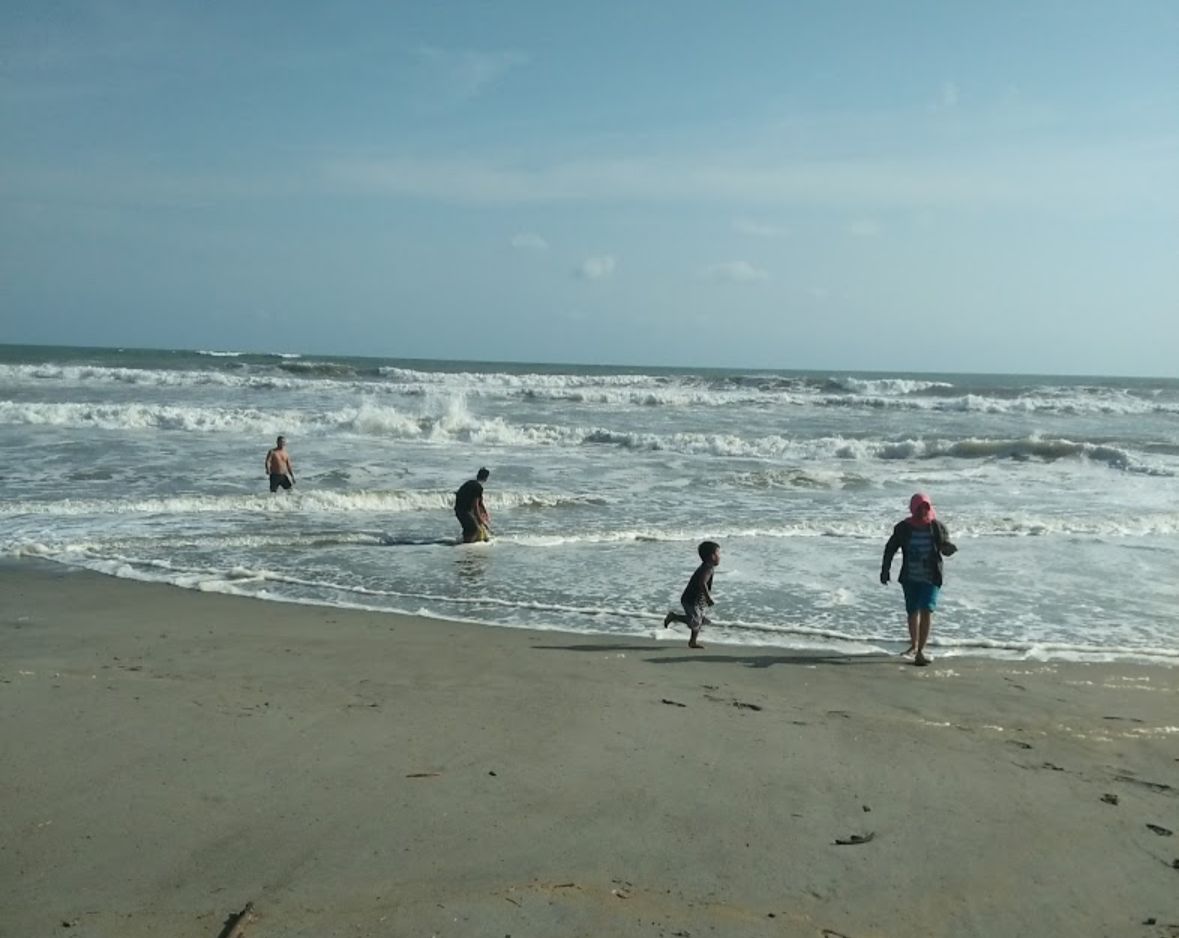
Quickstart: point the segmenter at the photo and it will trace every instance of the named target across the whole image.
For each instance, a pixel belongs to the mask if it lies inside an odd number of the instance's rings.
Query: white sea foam
[[[100,557],[30,548],[23,555],[59,560],[122,578],[168,583],[187,588],[294,601],[312,601],[332,605],[411,613],[423,611],[402,604],[427,602],[445,610],[499,609],[508,612],[548,613],[565,616],[564,631],[599,632],[596,622],[607,616],[630,620],[658,619],[659,611],[620,606],[586,606],[557,602],[510,600],[492,596],[459,596],[422,590],[380,589],[351,583],[296,576],[262,568],[239,568],[229,571],[181,566],[166,560],[110,555]],[[892,633],[862,635],[802,625],[735,620],[716,620],[710,630],[715,640],[734,645],[779,646],[829,651],[838,655],[887,653],[884,647],[896,641]],[[942,657],[983,653],[1014,660],[1037,660],[1043,657],[1082,662],[1107,662],[1126,659],[1157,663],[1179,661],[1179,651],[1165,647],[1142,647],[1075,643],[993,642],[982,640],[959,640],[939,638],[929,643]],[[283,593],[284,587],[314,590],[315,595]],[[341,601],[341,596],[356,596],[354,601]],[[578,618],[586,624],[577,627]]]
[[[722,540],[820,538],[866,540],[874,543],[887,535],[887,526],[874,519],[820,518],[808,519],[784,518],[774,525],[722,525],[708,528],[706,532],[697,527],[657,527],[617,528],[602,532],[580,531],[574,533],[509,535],[510,539],[525,546],[554,546],[562,544],[640,542],[698,542],[704,534]],[[953,533],[959,542],[968,538],[1077,536],[1096,538],[1136,538],[1179,534],[1179,511],[1155,515],[1088,519],[1072,517],[1013,518],[965,516],[955,520]]]
[[[97,499],[36,500],[0,502],[0,518],[26,515],[79,516],[154,514],[184,516],[209,513],[236,514],[247,512],[278,514],[313,511],[337,513],[365,512],[381,514],[420,511],[439,511],[453,507],[455,494],[451,490],[409,491],[375,491],[293,490],[279,497],[263,493],[244,495],[181,495],[134,500],[118,498]],[[599,495],[564,494],[495,490],[487,493],[484,500],[490,509],[551,508],[579,505],[606,505],[607,499]]]
[[[960,390],[948,382],[898,378],[860,379],[849,377],[824,380],[762,376],[704,378],[694,375],[474,372],[433,371],[387,366],[360,371],[354,364],[304,359],[293,353],[271,353],[275,365],[237,365],[246,352],[208,350],[198,354],[212,359],[233,361],[236,369],[157,369],[122,366],[45,363],[0,365],[0,387],[27,388],[54,382],[69,386],[133,385],[147,387],[334,388],[368,393],[421,394],[427,389],[489,399],[578,403],[610,407],[666,407],[675,408],[765,406],[1023,415],[1179,415],[1179,400],[1109,388],[1049,387],[1017,394]]]
[[[814,490],[856,489],[873,486],[874,482],[865,475],[839,470],[807,466],[734,473],[729,477],[735,485],[746,486],[755,489],[791,489]]]
[[[875,583],[882,544],[913,490],[930,491],[962,551],[953,559],[934,638],[940,654],[1038,660],[1174,659],[1152,653],[1179,646],[1172,572],[1179,554],[1179,443],[1173,418],[1179,382],[1077,382],[987,377],[849,376],[653,372],[439,365],[357,360],[292,359],[251,353],[229,356],[79,351],[32,362],[9,350],[0,370],[0,442],[7,455],[0,488],[0,550],[188,586],[281,600],[372,608],[570,631],[645,634],[674,600],[694,562],[694,544],[709,536],[725,545],[714,641],[847,653],[898,652],[903,624],[898,592]],[[456,548],[452,489],[478,464],[492,467],[493,544]],[[261,454],[278,431],[292,439],[300,483],[281,497],[262,494]],[[1116,585],[1140,583],[1130,595]]]
[[[866,379],[847,376],[835,379],[836,383],[850,391],[869,397],[880,395],[910,395],[934,389],[949,390],[955,388],[951,382],[897,378],[888,378]]]
[[[246,408],[206,408],[186,406],[109,403],[56,403],[0,401],[0,424],[20,424],[34,426],[48,426],[77,429],[126,430],[159,430],[201,432],[243,432],[268,434],[274,417],[259,410]]]
[[[217,370],[201,371],[177,371],[91,365],[58,365],[46,363],[37,365],[0,365],[0,385],[7,387],[34,387],[51,382],[68,386],[79,385],[123,385],[193,387],[207,385],[244,386],[249,382],[241,376]]]

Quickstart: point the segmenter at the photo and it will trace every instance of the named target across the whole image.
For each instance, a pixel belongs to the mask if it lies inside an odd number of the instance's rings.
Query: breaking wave
[[[1064,385],[974,386],[933,379],[667,373],[587,373],[488,371],[431,371],[358,360],[337,361],[306,359],[290,354],[259,354],[212,350],[196,353],[212,363],[206,368],[150,368],[95,364],[0,364],[0,387],[33,388],[52,382],[66,386],[221,387],[310,389],[328,387],[374,394],[389,393],[413,396],[434,392],[508,401],[574,403],[614,408],[653,407],[680,408],[741,406],[830,408],[839,409],[1054,416],[1179,415],[1179,389],[1164,387],[1132,389],[1097,385]]]
[[[806,439],[777,434],[749,438],[729,433],[656,433],[538,423],[512,423],[502,417],[475,417],[462,398],[445,398],[433,402],[435,414],[416,414],[365,400],[359,405],[328,411],[299,411],[283,416],[287,432],[345,433],[393,440],[454,441],[503,446],[608,446],[639,451],[779,460],[930,460],[934,459],[1035,461],[1041,463],[1082,460],[1129,472],[1171,477],[1176,471],[1157,461],[1172,449],[1168,444],[1140,443],[1140,454],[1123,445],[1101,440],[1087,441],[1034,435],[1016,438],[925,439],[851,439],[835,436]],[[270,409],[210,407],[136,403],[61,403],[0,401],[0,425],[47,426],[74,429],[232,433],[268,436],[275,422]],[[748,477],[747,484],[776,485],[783,477],[765,473]],[[799,475],[791,484],[806,485],[806,477]],[[826,484],[816,478],[816,487]]]
[[[349,491],[316,490],[301,492],[296,489],[278,498],[268,494],[230,495],[184,495],[135,500],[123,499],[77,499],[49,501],[20,501],[0,502],[0,517],[30,515],[53,516],[141,515],[239,514],[249,512],[275,513],[308,512],[346,513],[355,512],[391,513],[440,510],[453,508],[454,494],[451,490],[415,491]],[[484,497],[490,509],[551,509],[564,507],[608,504],[602,496],[492,490]]]

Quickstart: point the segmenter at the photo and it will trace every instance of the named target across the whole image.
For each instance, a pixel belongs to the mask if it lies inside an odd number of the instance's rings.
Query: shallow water
[[[939,653],[1091,659],[1125,657],[1179,660],[1179,381],[1145,379],[649,370],[160,351],[0,347],[1,551],[208,590],[565,630],[685,637],[658,627],[696,563],[695,543],[710,537],[723,545],[712,640],[844,650],[899,650],[904,631],[900,590],[877,582],[881,546],[914,490],[928,491],[961,551],[946,563],[946,584],[933,630]],[[496,537],[490,545],[454,546],[453,490],[481,464],[493,469],[487,496]],[[291,494],[268,495],[262,458],[278,432],[287,435],[299,481]]]

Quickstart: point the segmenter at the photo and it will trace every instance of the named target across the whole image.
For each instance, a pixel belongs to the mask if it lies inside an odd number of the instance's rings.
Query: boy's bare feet
[[[918,652],[914,659],[914,664],[917,666],[927,666],[931,661],[922,652]]]
[[[705,647],[697,642],[689,642],[688,647],[695,649],[702,649]]]
[[[915,645],[910,645],[907,649],[900,653],[900,656],[904,657],[908,657],[913,655],[915,651]]]
[[[663,623],[663,627],[668,628],[670,623],[673,618],[673,612],[669,611],[665,616]]]

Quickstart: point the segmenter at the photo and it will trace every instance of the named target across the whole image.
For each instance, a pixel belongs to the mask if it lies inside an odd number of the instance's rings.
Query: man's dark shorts
[[[474,512],[464,512],[456,511],[456,516],[462,528],[463,539],[466,543],[477,539],[480,531],[480,525]]]
[[[269,477],[270,492],[275,493],[281,485],[284,490],[288,490],[293,486],[289,476],[283,473],[271,473]]]

